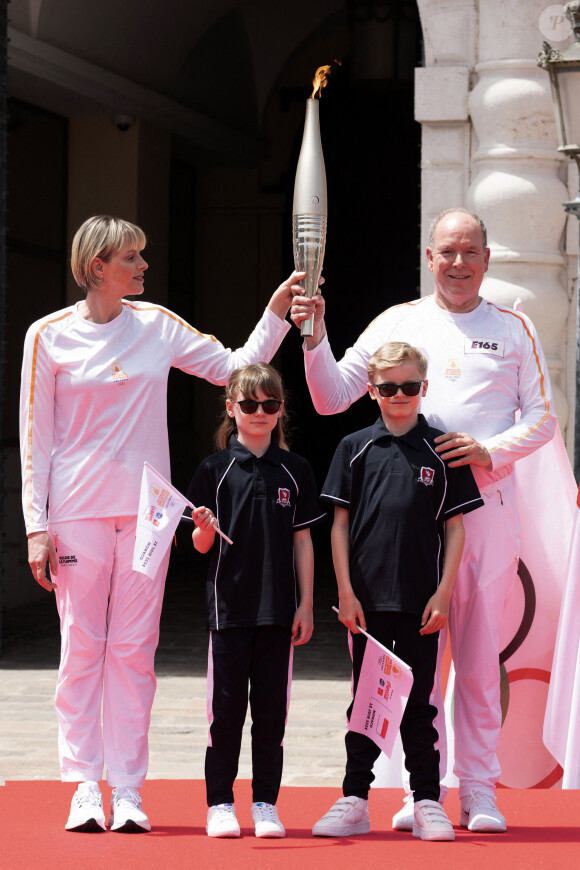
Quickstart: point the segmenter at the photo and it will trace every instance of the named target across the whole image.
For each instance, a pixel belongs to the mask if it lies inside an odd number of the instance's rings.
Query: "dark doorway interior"
[[[326,250],[324,268],[327,330],[335,356],[339,360],[371,321],[387,307],[419,296],[420,164],[420,127],[413,117],[413,95],[411,85],[379,89],[352,86],[347,62],[332,79],[321,98],[320,117],[328,187],[329,212]],[[295,427],[292,447],[311,461],[321,484],[334,450],[342,435],[373,423],[377,413],[375,405],[365,396],[344,413],[322,418],[314,410],[305,384],[300,335],[294,330],[283,342],[280,357],[285,383],[290,393]],[[293,176],[291,172],[287,195],[287,235],[285,273],[292,270],[291,221]],[[297,132],[295,152],[297,160],[302,130]]]
[[[397,20],[390,46],[391,56],[389,64],[381,54],[379,66],[370,63],[368,51],[374,32],[381,27],[372,4],[352,2],[317,36],[323,49],[315,50],[322,64],[329,59],[328,41],[334,32],[343,34],[335,41],[351,45],[335,68],[320,101],[320,119],[328,185],[329,219],[324,271],[328,334],[337,360],[375,317],[389,306],[418,297],[420,254],[420,126],[413,117],[413,69],[421,64],[421,30],[415,2],[407,1],[384,5]],[[342,414],[322,418],[315,412],[305,383],[302,344],[298,329],[292,328],[275,360],[284,376],[293,431],[290,447],[310,460],[321,487],[336,445],[345,434],[374,422],[377,407],[365,396]],[[194,395],[193,379],[176,372],[171,375],[169,395],[170,431],[174,483],[186,487],[197,461],[208,451],[194,441],[191,428],[196,399],[218,404],[217,390],[202,384]],[[293,69],[281,78],[278,92],[271,97],[283,114],[293,104],[297,121],[292,152],[275,192],[283,192],[285,205],[280,280],[293,269],[291,224],[294,177],[302,136],[303,104],[309,93],[307,78],[303,87],[296,88],[305,60],[297,52]],[[189,251],[196,227],[184,219],[188,204],[195,196],[195,171],[174,163],[170,239],[176,251],[176,268],[170,281],[170,306],[196,324],[195,297],[187,280],[181,289],[178,275],[191,273],[179,268],[179,251]],[[324,616],[337,595],[330,559],[329,522],[313,530],[316,552],[316,598]],[[189,530],[179,529],[177,551],[173,551],[171,576],[192,575],[202,579],[206,562],[192,552]],[[304,50],[312,57],[313,45]]]

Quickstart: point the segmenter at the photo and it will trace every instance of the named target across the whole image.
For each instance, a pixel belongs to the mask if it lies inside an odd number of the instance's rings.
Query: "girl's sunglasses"
[[[273,399],[267,399],[261,402],[253,399],[245,399],[237,402],[244,414],[252,414],[256,412],[259,406],[261,406],[264,413],[270,415],[277,413],[283,403],[279,400]]]
[[[404,396],[410,397],[418,395],[422,386],[424,381],[418,382],[408,382],[401,384],[388,383],[374,384],[373,385],[378,391],[381,397],[386,397],[390,398],[395,396],[400,388]]]

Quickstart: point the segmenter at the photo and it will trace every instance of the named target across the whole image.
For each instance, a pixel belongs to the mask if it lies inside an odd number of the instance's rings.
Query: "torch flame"
[[[314,99],[318,95],[318,99],[320,99],[321,91],[327,84],[327,77],[330,73],[331,69],[331,65],[324,65],[317,68],[313,82],[313,90],[310,99]]]

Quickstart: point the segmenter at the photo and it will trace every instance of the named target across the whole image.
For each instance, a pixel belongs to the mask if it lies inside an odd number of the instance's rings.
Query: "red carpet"
[[[335,789],[282,788],[278,808],[288,833],[285,840],[258,840],[253,836],[249,808],[251,800],[248,781],[241,781],[236,788],[236,800],[243,836],[238,840],[210,840],[204,832],[206,810],[203,781],[148,780],[141,794],[153,827],[150,835],[95,834],[73,834],[64,830],[74,786],[57,782],[9,782],[0,789],[0,867],[27,870],[115,868],[119,870],[152,870],[202,868],[213,870],[247,868],[254,870],[312,868],[319,870],[339,870],[357,868],[395,868],[399,870],[428,870],[431,866],[449,870],[533,870],[537,868],[576,870],[580,867],[579,793],[575,791],[541,790],[500,790],[500,805],[508,821],[508,832],[501,835],[474,835],[458,827],[458,800],[455,792],[450,795],[445,806],[457,832],[455,843],[428,843],[390,830],[391,815],[400,808],[400,793],[395,790],[372,790],[370,800],[372,834],[335,840],[311,837],[311,827],[339,795]],[[108,801],[110,790],[104,786],[103,793]]]

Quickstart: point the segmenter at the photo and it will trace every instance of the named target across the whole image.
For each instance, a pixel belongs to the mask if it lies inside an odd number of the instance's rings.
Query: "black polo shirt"
[[[443,558],[444,522],[455,515],[468,512],[484,505],[469,465],[451,469],[435,452],[433,440],[441,431],[429,427],[423,415],[419,415],[418,424],[403,436],[395,437],[389,432],[381,418],[372,426],[345,437],[336,449],[320,499],[349,510],[350,544],[350,573],[353,590],[365,611],[401,611],[420,614],[440,582]]]
[[[265,454],[258,458],[232,436],[227,448],[205,459],[196,471],[186,495],[194,505],[209,507],[217,517],[220,529],[233,540],[232,546],[216,535],[210,554],[207,582],[208,627],[212,630],[234,627],[266,625],[291,626],[297,606],[298,594],[294,564],[293,541],[294,532],[310,527],[327,516],[318,501],[313,470],[304,458],[282,449],[273,441]]]

